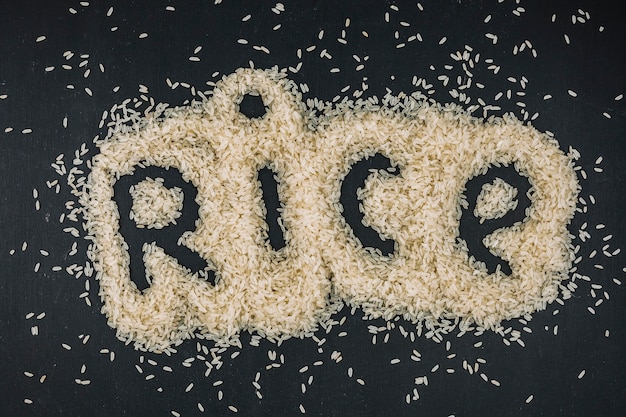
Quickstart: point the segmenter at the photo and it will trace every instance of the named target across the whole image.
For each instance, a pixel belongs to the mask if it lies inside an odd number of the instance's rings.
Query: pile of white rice
[[[510,184],[500,178],[495,178],[493,182],[484,184],[477,198],[475,207],[473,213],[475,217],[479,218],[480,224],[487,220],[501,218],[509,212],[516,209],[519,201],[515,199],[517,195],[518,190]]]
[[[94,238],[89,253],[97,268],[104,313],[120,338],[140,348],[160,352],[196,334],[226,343],[244,329],[274,339],[309,336],[337,307],[336,298],[363,309],[368,316],[390,319],[399,314],[412,321],[458,318],[491,329],[501,321],[543,309],[558,295],[558,284],[567,277],[574,255],[566,226],[574,214],[579,187],[571,159],[560,150],[555,140],[510,116],[481,120],[452,105],[443,105],[404,95],[352,102],[347,99],[333,109],[327,102],[307,109],[294,83],[278,70],[241,69],[217,83],[211,98],[176,109],[158,109],[129,126],[116,125],[92,161],[92,170],[82,200],[87,230]],[[218,277],[214,286],[188,271],[156,245],[144,245],[144,261],[152,286],[141,293],[130,279],[128,251],[119,230],[119,213],[113,197],[113,183],[141,164],[175,168],[198,189],[199,219],[196,229],[182,237],[182,243],[205,258]],[[513,274],[489,273],[469,256],[465,243],[459,240],[462,193],[468,180],[500,164],[511,164],[531,181],[531,204],[524,222],[499,230],[484,238],[491,250],[509,263]],[[360,194],[365,221],[382,236],[397,242],[395,253],[389,257],[363,247],[344,220],[339,200],[342,181],[356,161],[378,152],[386,155],[400,172],[396,177],[382,172],[370,176]],[[268,243],[265,211],[257,171],[268,165],[278,176],[286,247],[275,252]],[[248,91],[260,94],[268,110],[263,118],[250,119],[239,113],[237,104]],[[495,216],[511,205],[510,190],[497,184],[481,198],[490,202],[486,213]],[[136,202],[133,207],[134,215],[153,209]]]
[[[153,228],[160,229],[171,224],[176,224],[176,219],[180,217],[183,206],[184,196],[183,191],[178,187],[169,188],[165,187],[163,178],[159,178],[153,179],[149,177],[130,187],[129,193],[132,199],[132,205],[129,217],[133,220],[138,228]]]

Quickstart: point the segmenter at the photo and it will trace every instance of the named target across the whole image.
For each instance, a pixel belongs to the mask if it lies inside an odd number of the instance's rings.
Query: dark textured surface
[[[74,2],[0,1],[0,97],[0,144],[0,416],[172,416],[171,409],[183,416],[233,414],[226,406],[233,405],[245,416],[299,416],[299,403],[313,416],[621,416],[626,408],[625,291],[613,278],[626,282],[624,252],[608,259],[600,249],[609,243],[611,252],[626,242],[624,182],[626,178],[626,100],[613,100],[626,91],[626,31],[618,2],[423,1],[424,12],[413,2],[342,1],[286,2],[283,14],[271,12],[274,2],[226,2],[216,5],[206,1],[172,2],[175,12],[166,11],[166,2]],[[573,298],[534,315],[523,338],[526,347],[505,345],[497,334],[450,336],[451,350],[422,336],[413,342],[396,329],[389,331],[389,341],[383,344],[384,331],[373,346],[367,325],[386,326],[383,320],[365,321],[345,308],[336,318],[347,317],[345,325],[317,333],[322,345],[311,339],[287,341],[278,347],[263,340],[257,349],[244,343],[251,337],[243,333],[244,349],[232,360],[233,348],[222,353],[223,366],[206,378],[200,358],[187,368],[181,362],[197,354],[195,340],[183,344],[175,356],[143,354],[118,341],[100,311],[96,281],[91,278],[90,307],[80,298],[85,282],[66,273],[65,267],[86,262],[86,242],[63,232],[59,219],[70,196],[66,186],[57,195],[45,181],[62,180],[49,165],[63,152],[70,167],[74,151],[85,141],[93,154],[92,138],[107,131],[98,127],[102,112],[125,99],[139,96],[139,84],[147,86],[154,100],[180,105],[193,96],[188,88],[170,89],[166,77],[208,90],[213,73],[229,74],[253,61],[257,68],[303,66],[288,77],[309,87],[304,99],[350,96],[366,82],[366,96],[422,90],[439,102],[456,101],[448,94],[467,73],[449,55],[467,45],[482,58],[471,71],[475,82],[464,93],[502,107],[488,114],[539,112],[532,125],[554,133],[562,148],[577,147],[589,179],[582,183],[589,210],[576,216],[570,229],[574,235],[585,221],[593,237],[580,244],[578,272],[590,277],[591,283],[581,280]],[[499,388],[462,369],[463,360],[473,363],[478,357],[488,361],[479,370],[502,384]],[[416,376],[428,375],[428,386],[418,385],[420,399],[407,404],[404,395],[412,393]],[[283,366],[267,370],[269,349],[286,358]],[[528,48],[513,56],[513,47],[529,40],[539,55],[534,59]],[[571,14],[582,16],[577,9],[590,12],[591,20],[572,24]],[[262,400],[257,398],[253,384],[256,372],[261,372]],[[412,86],[413,76],[425,78],[433,87]],[[489,58],[502,67],[496,75],[484,61]],[[114,362],[99,351],[105,347],[117,353]],[[38,189],[41,209],[36,211],[32,189]],[[330,358],[332,351],[342,352],[343,360],[337,364]],[[421,353],[421,363],[409,360],[413,348]],[[30,312],[47,314],[42,320],[24,318]],[[594,172],[594,161],[601,155],[603,172]],[[611,298],[593,307],[605,290]],[[443,73],[451,77],[447,87],[437,77]],[[424,41],[405,42],[419,31]],[[200,45],[199,62],[188,61]],[[92,380],[86,387],[75,383],[75,378]],[[77,55],[67,61],[62,54],[69,49]],[[73,241],[79,241],[76,255],[69,255]],[[336,42],[345,28],[347,45]],[[356,54],[366,68],[356,72]],[[394,325],[410,329],[411,325],[399,319]],[[268,47],[270,54],[253,49],[253,45]],[[39,336],[30,335],[33,325],[38,325]],[[523,75],[528,81],[525,90],[519,87]],[[521,6],[525,9],[517,17],[512,11]],[[519,330],[524,326],[513,320],[510,325]],[[319,57],[324,48],[333,58]],[[172,366],[174,373],[162,371],[164,365]],[[498,35],[495,45],[486,33]],[[304,49],[317,44],[313,53]],[[200,414],[198,402],[207,410]]]

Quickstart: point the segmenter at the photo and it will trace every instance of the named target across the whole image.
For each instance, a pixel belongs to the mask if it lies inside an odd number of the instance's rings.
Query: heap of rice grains
[[[371,100],[346,101],[320,110],[306,107],[295,84],[285,78],[285,71],[242,69],[218,82],[210,97],[179,108],[156,105],[153,112],[118,120],[110,129],[106,139],[98,143],[100,153],[93,158],[91,174],[81,195],[86,228],[93,241],[88,252],[97,272],[106,316],[119,337],[142,350],[166,352],[194,335],[226,344],[236,342],[242,329],[273,340],[313,335],[320,322],[327,321],[343,302],[362,309],[368,317],[390,320],[397,316],[432,327],[451,320],[460,327],[496,328],[502,320],[523,316],[544,308],[558,296],[561,281],[567,278],[575,256],[567,226],[575,212],[579,187],[573,161],[579,156],[575,149],[565,156],[555,140],[509,115],[502,118],[477,119],[455,105],[441,105],[419,94],[384,97],[381,104]],[[152,285],[142,293],[130,279],[128,249],[119,231],[119,214],[112,195],[116,179],[146,165],[175,168],[198,190],[199,218],[196,229],[181,236],[180,243],[201,255],[216,274],[215,286],[185,268],[155,244],[144,245],[144,263]],[[498,230],[484,239],[490,250],[509,263],[513,274],[488,273],[483,264],[469,256],[465,243],[458,238],[464,187],[468,180],[494,166],[513,164],[520,174],[529,177],[531,202],[523,222]],[[395,177],[380,171],[369,176],[360,194],[366,223],[384,238],[396,241],[395,252],[388,256],[361,244],[343,218],[340,201],[341,184],[354,163],[378,152],[388,157],[398,172]],[[268,243],[265,208],[256,173],[267,166],[277,173],[285,247],[277,251]],[[480,194],[475,215],[496,219],[515,206],[515,190],[498,181]],[[260,94],[268,110],[263,118],[248,118],[238,111],[238,101],[249,92]],[[147,215],[151,208],[134,200],[133,212]],[[178,201],[174,192],[168,208]],[[158,217],[166,220],[168,209]]]

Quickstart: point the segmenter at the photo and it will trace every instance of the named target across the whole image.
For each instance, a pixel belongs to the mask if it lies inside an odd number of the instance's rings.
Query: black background
[[[625,290],[612,279],[624,280],[625,255],[587,257],[608,242],[613,250],[625,245],[626,223],[623,216],[626,145],[626,100],[613,100],[626,90],[625,51],[626,30],[618,2],[421,1],[423,12],[415,2],[333,1],[284,2],[286,12],[272,13],[275,2],[237,2],[225,0],[221,5],[206,1],[174,2],[72,2],[0,1],[0,97],[0,151],[0,416],[170,416],[172,409],[184,416],[201,415],[196,403],[203,403],[206,415],[231,415],[228,405],[236,405],[239,415],[300,415],[299,404],[315,416],[591,416],[620,416],[626,408]],[[262,340],[260,348],[246,345],[249,335],[243,333],[244,349],[232,360],[233,347],[222,354],[224,365],[206,378],[200,359],[187,368],[181,362],[196,355],[196,341],[186,342],[174,356],[144,354],[118,341],[99,311],[96,280],[91,279],[91,308],[78,296],[85,291],[84,278],[76,279],[63,270],[72,263],[85,264],[86,242],[79,240],[78,254],[68,255],[74,239],[58,220],[70,195],[66,186],[57,195],[45,182],[62,178],[49,166],[61,152],[70,166],[74,151],[85,141],[93,154],[92,137],[106,132],[98,127],[102,113],[121,100],[139,96],[139,84],[147,86],[155,100],[180,105],[193,96],[188,88],[170,89],[165,80],[186,82],[201,90],[211,89],[206,83],[254,62],[257,68],[297,66],[296,49],[302,48],[302,68],[288,77],[311,88],[303,97],[327,100],[352,94],[367,76],[365,96],[414,91],[413,76],[422,77],[433,85],[428,94],[439,102],[456,102],[449,94],[462,70],[449,56],[466,45],[481,53],[481,62],[471,71],[484,90],[473,85],[465,93],[502,108],[489,114],[539,112],[533,126],[553,132],[564,150],[573,145],[583,154],[579,162],[590,177],[581,183],[589,211],[576,215],[570,229],[574,235],[586,221],[593,238],[581,243],[578,270],[593,282],[575,281],[580,285],[572,299],[534,315],[523,338],[526,347],[505,345],[498,334],[447,336],[451,350],[422,336],[411,343],[396,329],[389,331],[388,343],[372,344],[367,325],[386,326],[384,321],[368,322],[344,308],[336,318],[347,317],[345,325],[317,335],[327,340],[320,348],[313,339],[287,341],[278,347]],[[463,359],[473,364],[477,357],[488,361],[479,370],[502,384],[497,387],[462,369]],[[407,404],[404,397],[414,389],[414,377],[428,375],[429,386],[419,385],[420,399]],[[267,371],[268,349],[284,355],[285,365]],[[527,49],[513,56],[513,47],[528,39],[539,55],[534,59]],[[582,16],[578,10],[591,14],[589,22],[572,24],[571,14]],[[263,400],[257,399],[252,383],[258,370]],[[610,295],[591,315],[588,310],[605,291]],[[361,72],[352,55],[370,56]],[[401,48],[394,47],[419,31],[422,37]],[[497,75],[487,68],[486,57],[502,67]],[[335,364],[329,357],[334,350],[342,352],[343,360]],[[47,313],[42,320],[24,318],[28,312]],[[512,89],[512,97],[493,100],[496,93]],[[422,353],[421,363],[409,360],[413,348]],[[117,352],[115,361],[100,352],[104,347]],[[602,172],[594,172],[594,161],[603,155]],[[436,78],[443,73],[451,76],[447,88]],[[79,68],[80,54],[89,54],[87,66]],[[41,209],[36,211],[33,187],[38,190]],[[311,374],[315,377],[305,393],[300,390]],[[188,61],[198,45],[200,62]],[[77,385],[74,378],[91,379],[91,385]],[[68,62],[62,55],[67,49],[77,54]],[[345,28],[347,45],[336,41]],[[524,91],[518,83],[523,75],[529,81]],[[591,283],[603,286],[592,298]],[[252,45],[266,46],[272,53],[254,50]],[[30,335],[32,325],[39,325],[39,336]],[[325,47],[333,59],[319,57]],[[410,330],[411,325],[401,320],[394,323]],[[162,365],[172,366],[174,373],[163,372]],[[598,222],[607,225],[604,230],[593,230]],[[496,45],[485,33],[498,35]],[[353,378],[347,376],[348,367],[355,369]],[[84,345],[79,335],[91,335]],[[512,12],[522,6],[521,17]],[[317,44],[313,53],[303,50]],[[514,329],[524,326],[512,320]],[[589,194],[598,202],[590,205]]]

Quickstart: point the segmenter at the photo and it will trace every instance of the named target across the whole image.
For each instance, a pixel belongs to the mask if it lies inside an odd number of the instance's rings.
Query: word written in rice
[[[94,241],[88,253],[97,268],[104,311],[120,339],[134,342],[137,348],[159,352],[195,334],[225,342],[244,329],[274,340],[312,334],[320,320],[331,315],[339,299],[363,309],[368,316],[391,319],[398,314],[409,320],[456,318],[491,329],[501,321],[543,309],[558,296],[558,283],[567,278],[574,254],[566,227],[574,213],[579,189],[571,157],[563,153],[555,140],[510,116],[481,120],[455,107],[403,96],[374,108],[360,101],[343,104],[318,116],[304,105],[295,84],[275,70],[242,69],[217,84],[211,97],[185,107],[156,111],[127,129],[119,128],[100,144],[83,197],[86,226]],[[120,231],[118,207],[113,199],[116,180],[146,165],[174,169],[197,189],[198,219],[193,230],[179,237],[178,244],[200,255],[215,278],[213,283],[203,279],[207,272],[190,270],[153,241],[143,244],[143,260],[150,287],[141,292],[130,278],[128,247]],[[496,230],[484,238],[484,244],[510,267],[510,275],[497,268],[493,273],[471,256],[459,232],[466,182],[493,167],[510,164],[529,181],[531,202],[523,221]],[[359,193],[365,222],[383,238],[396,242],[393,253],[388,256],[364,247],[344,219],[340,202],[341,184],[355,162],[377,153],[388,157],[396,171],[372,173]],[[165,227],[180,213],[181,190],[169,191],[154,179],[134,187],[133,214],[142,227]],[[267,167],[276,173],[285,246],[277,251],[269,245],[263,198],[256,173]],[[475,214],[496,219],[516,206],[515,191],[499,180],[484,190]],[[238,103],[246,93],[259,94],[268,110],[263,117],[249,118],[239,112]]]

